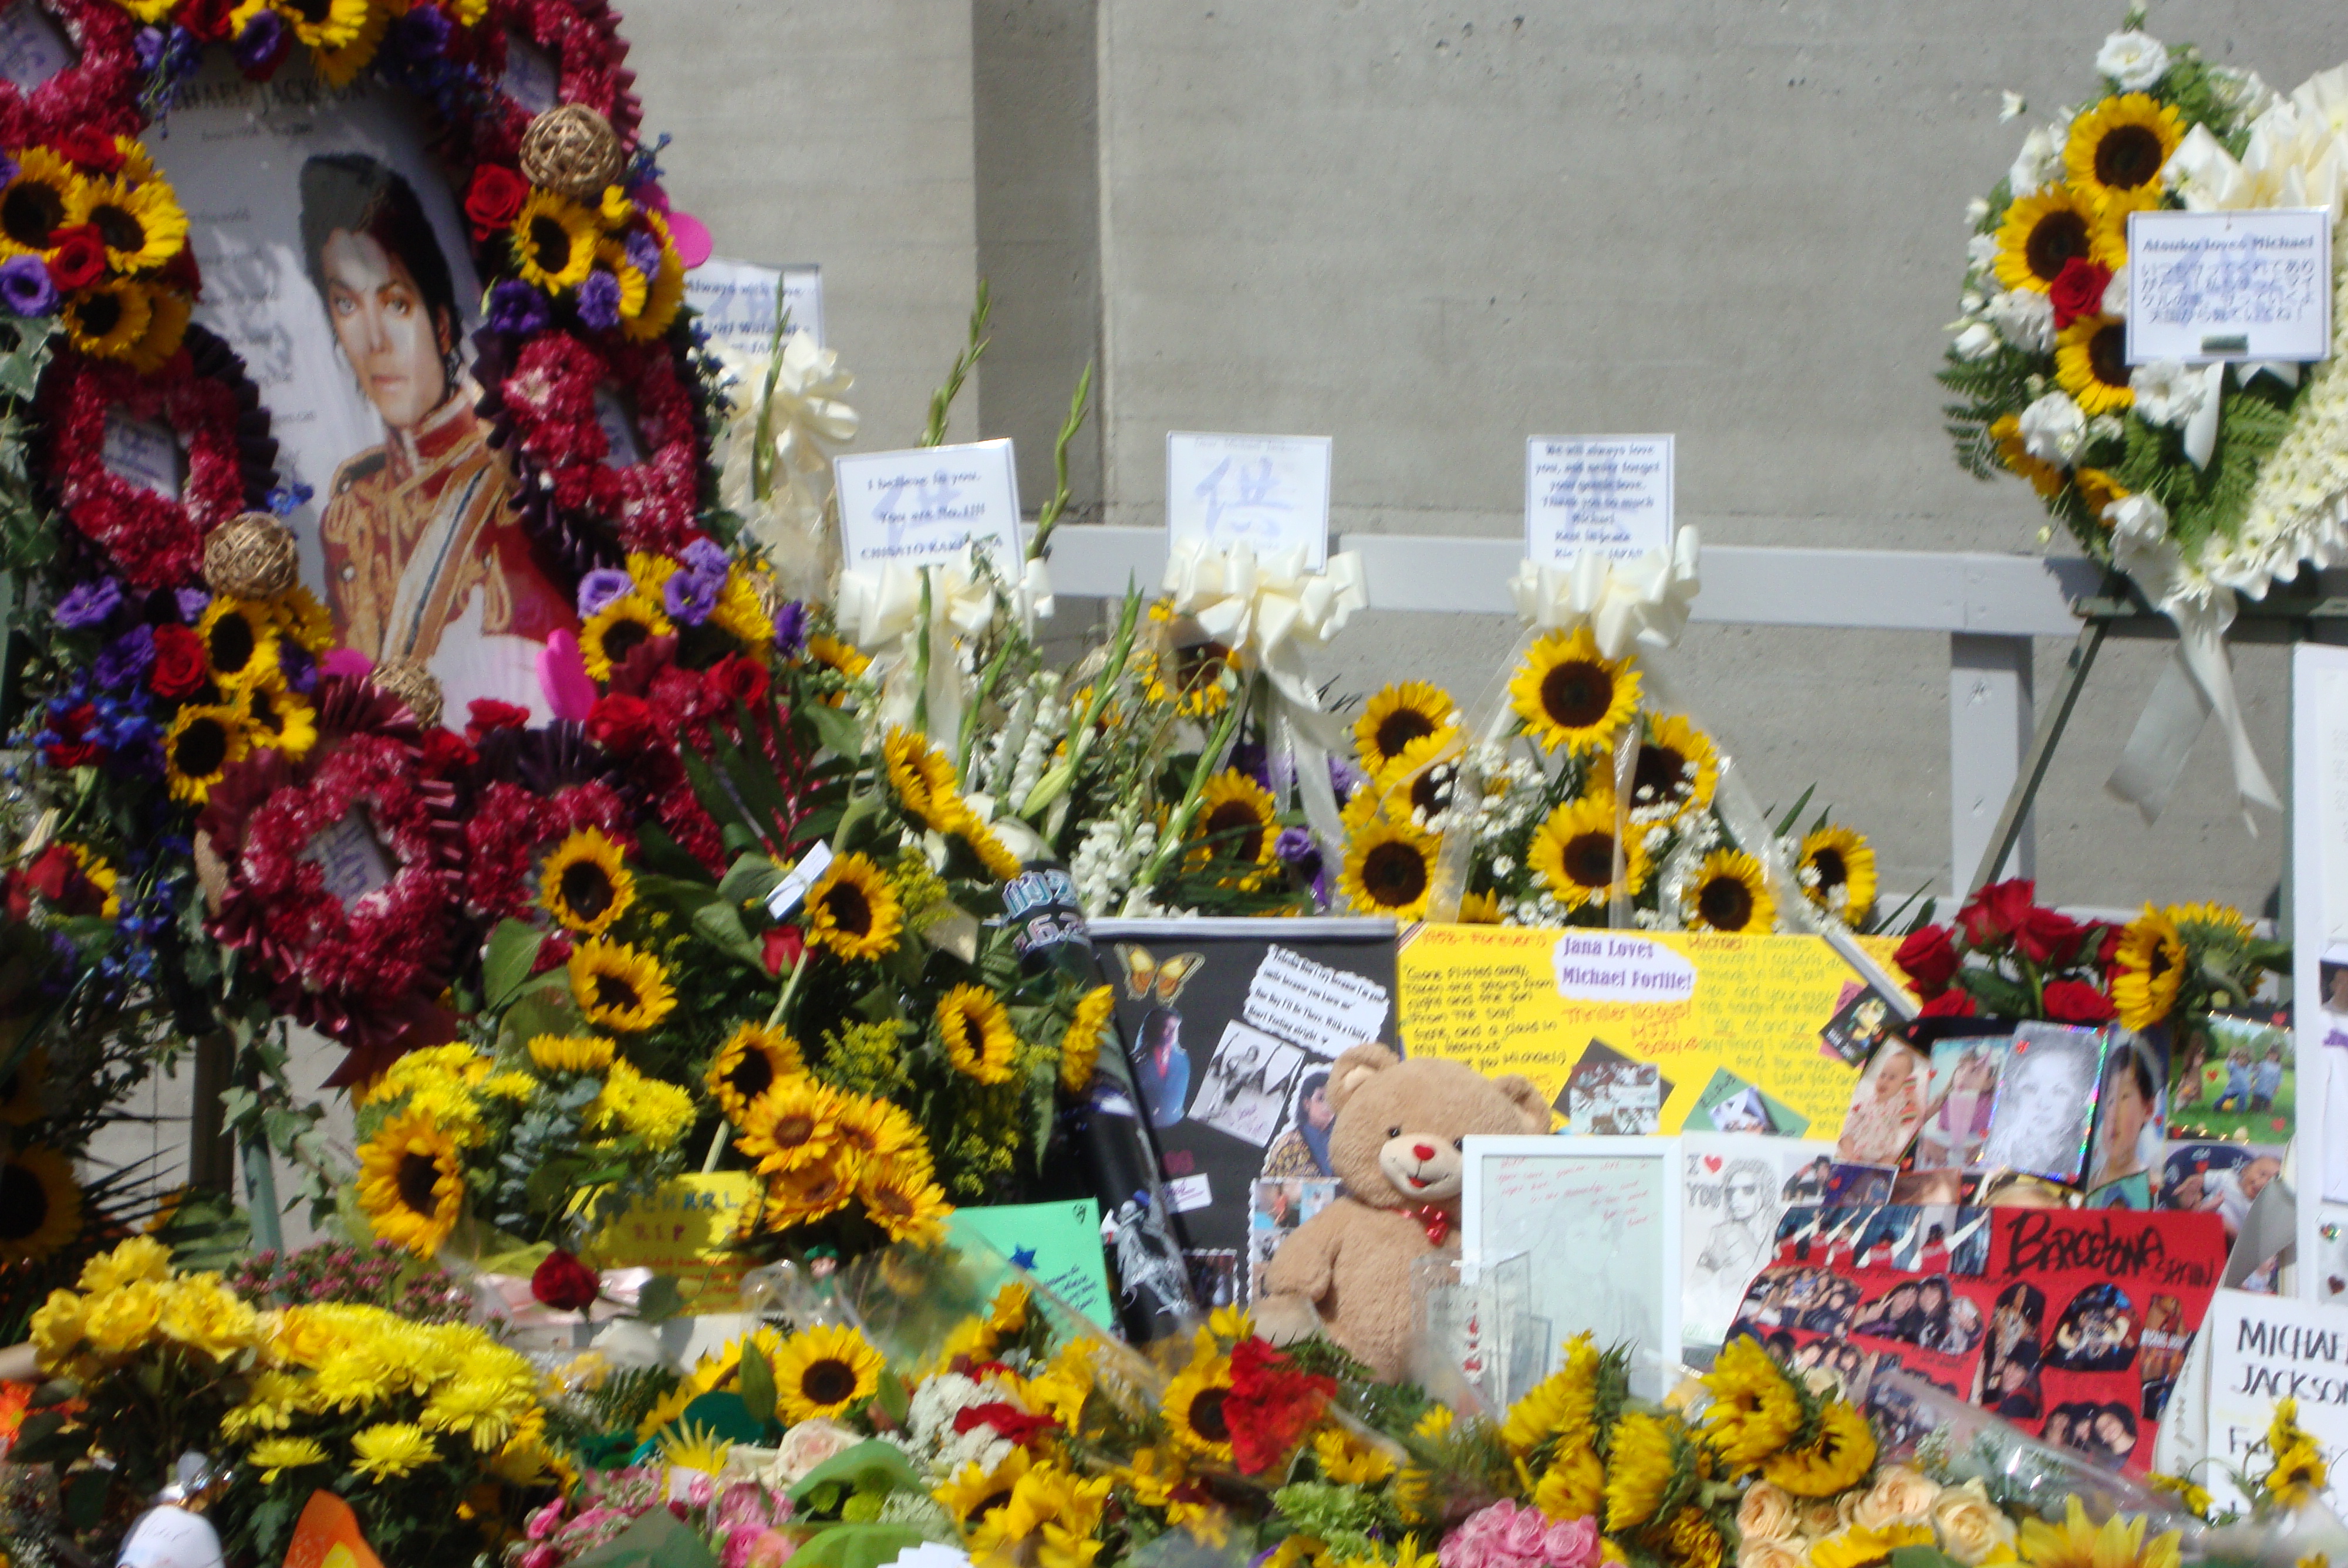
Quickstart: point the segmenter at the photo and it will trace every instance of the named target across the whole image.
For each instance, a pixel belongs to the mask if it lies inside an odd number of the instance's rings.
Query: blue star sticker
[[[1032,1272],[1036,1265],[1036,1251],[1031,1247],[1018,1247],[1010,1254],[1010,1260],[1016,1267]]]

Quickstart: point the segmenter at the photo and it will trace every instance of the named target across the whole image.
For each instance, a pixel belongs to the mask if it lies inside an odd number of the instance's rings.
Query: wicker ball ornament
[[[298,578],[298,552],[294,536],[277,518],[263,512],[245,512],[212,531],[204,543],[203,577],[215,594],[240,599],[266,599],[283,593],[294,587]]]
[[[376,665],[367,680],[380,691],[403,702],[422,728],[429,729],[438,723],[444,708],[444,695],[438,681],[420,661],[410,660],[392,660]]]
[[[520,163],[523,175],[535,186],[551,190],[589,206],[600,202],[606,188],[620,181],[626,169],[625,155],[619,138],[603,116],[582,104],[564,104],[540,113],[530,121],[520,144]]]

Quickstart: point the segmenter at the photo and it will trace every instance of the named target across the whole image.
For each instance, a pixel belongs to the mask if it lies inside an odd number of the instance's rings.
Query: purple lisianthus
[[[621,291],[617,278],[609,272],[598,269],[579,284],[576,293],[576,306],[581,322],[593,330],[605,331],[617,326],[620,317]]]
[[[624,569],[605,568],[590,570],[582,578],[577,593],[578,612],[582,620],[592,618],[611,602],[633,591],[634,582]]]
[[[122,604],[122,595],[118,580],[109,577],[78,585],[61,599],[53,612],[55,620],[59,626],[71,630],[84,630],[101,624]]]
[[[544,298],[530,286],[515,279],[499,282],[491,292],[486,323],[494,330],[518,336],[530,336],[545,329],[552,320]]]
[[[23,318],[50,314],[56,308],[58,297],[42,257],[36,255],[18,256],[0,264],[0,299],[13,313]]]
[[[434,7],[417,7],[393,24],[389,41],[396,52],[413,59],[428,59],[441,55],[446,49],[450,35],[448,19]]]
[[[1274,843],[1275,856],[1283,864],[1308,874],[1320,859],[1318,848],[1309,830],[1302,827],[1292,826],[1282,830]]]
[[[729,565],[729,559],[725,549],[712,539],[702,538],[695,539],[683,549],[680,558],[688,569],[705,577],[713,576],[722,579]]]
[[[152,628],[142,622],[112,641],[98,655],[92,672],[98,686],[117,690],[125,689],[139,682],[154,661]]]
[[[675,573],[668,579],[664,591],[665,607],[672,617],[688,625],[698,625],[705,620],[716,603],[718,586],[698,573],[687,570]]]
[[[183,588],[174,590],[174,601],[180,620],[191,626],[199,622],[209,609],[211,601],[210,594],[202,589]]]
[[[659,241],[646,230],[632,230],[626,237],[623,246],[629,262],[644,275],[648,282],[658,275],[661,258]]]
[[[164,56],[167,39],[161,29],[149,26],[139,28],[133,37],[134,55],[140,70],[152,73]]]
[[[289,640],[280,641],[280,665],[289,688],[307,697],[314,693],[318,678],[315,660],[305,648]]]
[[[800,600],[785,602],[775,617],[774,644],[778,653],[787,658],[796,657],[802,648],[806,634],[806,608]]]
[[[289,38],[289,31],[283,19],[275,10],[263,8],[249,20],[235,40],[232,52],[238,66],[248,72],[272,67],[281,60]]]

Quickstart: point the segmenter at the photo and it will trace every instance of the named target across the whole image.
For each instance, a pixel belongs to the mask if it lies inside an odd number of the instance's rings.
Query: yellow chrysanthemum
[[[589,826],[572,833],[548,857],[541,874],[541,904],[565,929],[587,937],[600,936],[631,907],[634,898],[634,878],[624,864],[622,847],[599,829]]]
[[[1776,909],[1762,866],[1756,857],[1739,851],[1724,849],[1709,854],[1684,893],[1689,927],[1730,933],[1766,934],[1773,928]]]
[[[660,261],[648,282],[647,295],[640,311],[622,322],[622,333],[633,341],[648,342],[665,334],[684,302],[685,290],[685,270],[666,220],[656,210],[644,210],[642,216],[659,244]]]
[[[1354,908],[1366,913],[1389,915],[1402,922],[1423,918],[1434,876],[1437,840],[1406,823],[1379,819],[1365,823],[1348,837],[1339,885],[1341,893]]]
[[[567,966],[573,996],[582,1014],[592,1022],[623,1032],[639,1032],[654,1028],[675,1009],[676,998],[658,958],[633,946],[597,937],[575,946]]]
[[[1386,686],[1371,698],[1353,727],[1360,767],[1374,775],[1400,756],[1412,743],[1432,735],[1449,725],[1457,707],[1447,692],[1427,682],[1407,681]]]
[[[2030,454],[2020,433],[2019,415],[2008,414],[1993,423],[1987,432],[1997,450],[2001,463],[2013,473],[2026,479],[2040,496],[2050,497],[2059,493],[2066,482],[2062,469]]]
[[[960,795],[953,763],[919,731],[891,726],[882,744],[887,777],[907,814],[928,830],[951,834],[958,827],[966,809]]]
[[[2031,1568],[2178,1568],[2180,1535],[2174,1531],[2146,1541],[2147,1522],[2143,1516],[2129,1517],[2116,1512],[2098,1528],[2089,1521],[2078,1496],[2066,1497],[2065,1519],[2058,1524],[2026,1516],[2021,1521],[2017,1542],[2018,1557]]]
[[[810,944],[847,959],[877,959],[895,950],[903,926],[902,908],[885,875],[870,858],[860,852],[836,857],[807,895],[807,938]]]
[[[57,1151],[41,1146],[18,1149],[0,1162],[0,1263],[36,1263],[53,1255],[80,1234],[83,1212],[82,1192],[75,1179],[71,1161]]]
[[[1705,1433],[1733,1474],[1747,1471],[1787,1447],[1798,1434],[1805,1419],[1801,1399],[1780,1366],[1756,1340],[1742,1337],[1726,1344],[1702,1381],[1715,1397],[1704,1418]]]
[[[125,278],[93,284],[68,293],[60,313],[74,348],[94,357],[128,359],[148,331],[154,309],[155,294],[147,285]]]
[[[1608,747],[1636,712],[1642,681],[1630,661],[1609,661],[1600,651],[1591,632],[1585,627],[1570,633],[1554,630],[1535,642],[1509,685],[1512,705],[1529,733],[1545,751],[1562,745],[1576,753]]]
[[[1674,823],[1710,805],[1717,785],[1718,756],[1710,738],[1680,715],[1665,715],[1652,720],[1639,747],[1631,784],[1630,819],[1645,825]]]
[[[351,1440],[353,1457],[351,1472],[378,1482],[405,1476],[439,1459],[434,1440],[417,1424],[388,1421],[359,1430]]]
[[[2186,126],[2177,108],[2137,92],[2106,98],[2073,119],[2064,153],[2068,186],[2094,202],[2104,215],[2157,206],[2162,195],[2161,170],[2185,137]]]
[[[466,1186],[455,1141],[425,1112],[409,1109],[386,1121],[358,1150],[361,1169],[356,1198],[376,1235],[427,1258],[438,1252],[454,1228],[462,1210]]]
[[[781,1080],[802,1071],[805,1064],[798,1045],[785,1030],[745,1020],[729,1035],[712,1061],[705,1079],[706,1087],[728,1120],[741,1126],[751,1108]]]
[[[736,1143],[764,1175],[786,1172],[830,1161],[838,1141],[839,1096],[836,1091],[804,1072],[793,1072],[778,1079],[743,1108]]]
[[[1761,1470],[1765,1478],[1798,1498],[1833,1497],[1857,1483],[1872,1468],[1877,1452],[1877,1443],[1864,1416],[1845,1402],[1830,1401],[1823,1409],[1818,1432],[1808,1445],[1782,1451],[1765,1461]]]
[[[1997,233],[1996,277],[2006,289],[2046,292],[2068,260],[2092,257],[2097,209],[2094,200],[2060,183],[2018,198],[2008,208]]]
[[[605,1071],[614,1061],[615,1048],[612,1040],[598,1036],[561,1036],[543,1034],[530,1038],[526,1048],[533,1063],[546,1072],[592,1073]]]
[[[118,272],[131,272],[158,268],[171,260],[185,244],[189,231],[187,219],[168,185],[159,179],[135,185],[121,175],[86,178],[77,197],[71,221],[96,226],[109,264]]]
[[[720,1435],[715,1428],[687,1421],[664,1429],[659,1437],[663,1461],[673,1469],[700,1472],[714,1477],[723,1469],[734,1444]]]
[[[582,625],[578,639],[587,675],[597,682],[607,682],[633,650],[655,637],[675,636],[675,629],[659,600],[641,590],[620,595],[602,606]]]
[[[1643,835],[1627,835],[1621,882],[1615,880],[1615,858],[1623,835],[1618,835],[1612,796],[1595,794],[1563,803],[1553,810],[1534,835],[1526,857],[1529,867],[1540,876],[1556,899],[1570,909],[1603,903],[1619,892],[1634,896],[1645,886],[1651,869]]]
[[[1081,1092],[1088,1087],[1096,1071],[1102,1034],[1114,1014],[1115,996],[1113,988],[1105,984],[1087,993],[1079,1002],[1062,1041],[1059,1075],[1062,1086],[1071,1093]]]
[[[1233,1461],[1231,1430],[1224,1408],[1231,1388],[1231,1369],[1227,1355],[1196,1356],[1189,1366],[1169,1383],[1160,1408],[1174,1439],[1183,1447],[1205,1458],[1227,1463]]]
[[[655,1148],[672,1145],[690,1130],[697,1116],[693,1096],[684,1088],[637,1071],[625,1059],[615,1060],[598,1096],[587,1108],[585,1125],[599,1132],[616,1128]]]
[[[2147,905],[2142,915],[2127,927],[2115,951],[2111,994],[2122,1028],[2133,1030],[2147,1030],[2169,1016],[2180,991],[2188,953],[2168,912]]]
[[[52,247],[56,231],[71,223],[70,213],[84,204],[85,179],[69,160],[47,147],[36,144],[16,150],[16,174],[0,189],[0,253],[10,255],[42,254]]]
[[[171,797],[194,804],[201,805],[228,767],[242,760],[250,750],[250,734],[237,710],[221,704],[192,704],[180,708],[164,740],[165,774]]]
[[[1237,867],[1238,876],[1225,880],[1244,887],[1256,886],[1276,863],[1274,852],[1278,835],[1277,802],[1264,787],[1237,768],[1228,768],[1207,784],[1189,833],[1194,844],[1185,861],[1194,872],[1213,864]]]
[[[836,1417],[877,1390],[884,1363],[880,1355],[856,1329],[843,1326],[818,1326],[788,1337],[774,1355],[772,1368],[778,1403],[790,1423]]]
[[[903,1157],[887,1163],[867,1163],[856,1194],[872,1221],[894,1241],[926,1245],[942,1241],[953,1208],[942,1188],[933,1181],[927,1156],[918,1159]]]
[[[1810,901],[1851,926],[1864,919],[1876,897],[1878,883],[1876,856],[1864,835],[1852,829],[1830,824],[1807,835],[1801,842],[1795,876]]]
[[[164,1296],[157,1325],[162,1336],[185,1348],[223,1362],[257,1344],[260,1335],[258,1317],[253,1308],[211,1273],[185,1276],[172,1282]]]
[[[268,1438],[256,1443],[247,1453],[248,1465],[259,1471],[264,1485],[273,1485],[284,1471],[322,1465],[329,1461],[325,1450],[313,1438]]]
[[[281,669],[273,664],[256,666],[245,680],[240,700],[246,716],[250,745],[253,751],[274,750],[291,760],[302,760],[314,746],[318,734],[314,708],[286,684]]]
[[[1850,1526],[1811,1543],[1807,1554],[1811,1568],[1881,1568],[1900,1548],[1911,1545],[1932,1546],[1935,1542],[1934,1530],[1929,1525],[1895,1523],[1873,1529]]]
[[[2133,406],[2134,399],[2126,349],[2127,323],[2121,318],[2100,315],[2081,315],[2058,335],[2056,353],[2056,381],[2089,416],[2119,413]]]
[[[110,1252],[96,1255],[85,1263],[77,1280],[79,1289],[98,1296],[142,1280],[160,1284],[170,1277],[170,1250],[154,1237],[142,1235],[129,1238]]]
[[[940,1038],[951,1063],[963,1074],[984,1085],[1006,1082],[1012,1078],[1012,1063],[1019,1043],[1002,1000],[983,985],[964,984],[953,988],[939,999],[934,1014]]]
[[[594,213],[550,190],[534,189],[511,222],[510,238],[518,272],[523,282],[549,292],[561,292],[584,281],[593,264],[599,228]]]
[[[1654,1517],[1685,1460],[1686,1443],[1683,1430],[1673,1419],[1641,1411],[1627,1412],[1612,1430],[1604,1492],[1606,1505],[1605,1528],[1611,1532],[1639,1527]]]

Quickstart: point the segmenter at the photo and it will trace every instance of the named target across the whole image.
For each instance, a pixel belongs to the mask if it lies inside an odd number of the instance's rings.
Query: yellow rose
[[[162,1244],[149,1236],[139,1235],[124,1242],[112,1252],[93,1257],[85,1264],[79,1281],[81,1290],[95,1294],[111,1291],[141,1281],[160,1283],[170,1276],[170,1252]]]
[[[1795,1538],[1797,1524],[1795,1502],[1790,1494],[1770,1481],[1756,1481],[1746,1492],[1738,1508],[1736,1522],[1743,1538],[1748,1542],[1766,1541],[1789,1541]]]
[[[1882,1530],[1896,1524],[1929,1522],[1941,1491],[1940,1485],[1910,1466],[1891,1465],[1879,1470],[1875,1486],[1863,1495],[1852,1510],[1852,1523],[1868,1530]]]
[[[1787,1541],[1747,1537],[1739,1545],[1736,1559],[1736,1568],[1807,1568],[1806,1556],[1798,1544]]]
[[[252,1308],[219,1282],[216,1276],[185,1277],[170,1288],[160,1315],[160,1328],[169,1337],[221,1361],[255,1343],[258,1337],[258,1317]]]
[[[1800,1535],[1807,1539],[1817,1539],[1836,1533],[1843,1528],[1844,1521],[1833,1499],[1821,1499],[1801,1501],[1797,1508],[1797,1525]]]
[[[1969,1568],[2013,1557],[2016,1531],[2013,1522],[1989,1499],[1983,1483],[1976,1478],[1960,1486],[1942,1490],[1934,1506],[1932,1519],[1945,1553]]]
[[[90,1297],[88,1302],[87,1333],[91,1349],[103,1358],[116,1360],[126,1359],[146,1345],[156,1329],[163,1302],[162,1291],[151,1281],[140,1279]]]
[[[54,1290],[30,1320],[30,1337],[44,1373],[56,1372],[80,1345],[86,1332],[86,1306],[83,1298],[67,1290]]]

